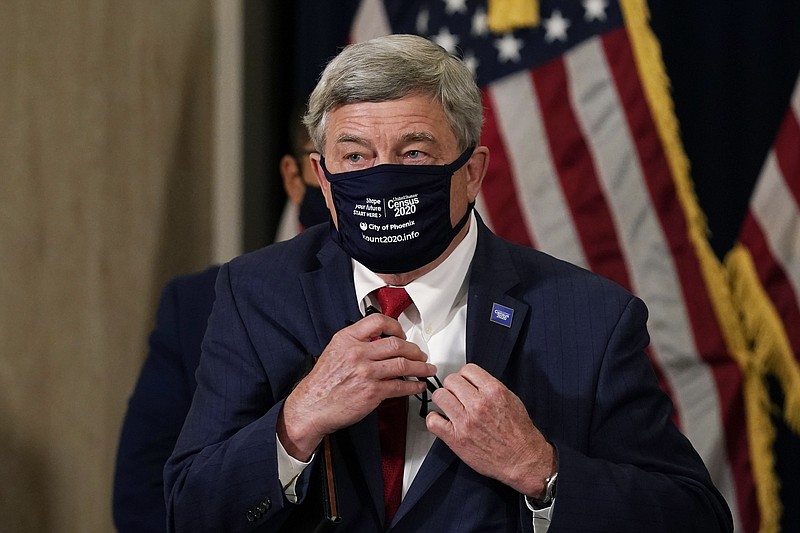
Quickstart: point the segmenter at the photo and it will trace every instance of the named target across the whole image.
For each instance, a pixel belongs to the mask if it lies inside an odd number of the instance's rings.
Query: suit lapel
[[[423,498],[432,485],[450,465],[454,463],[458,458],[442,441],[437,438],[434,441],[432,446],[411,485],[406,495],[402,500],[394,519],[393,524],[398,521]]]
[[[317,256],[322,266],[318,269],[301,274],[300,279],[308,309],[317,338],[319,355],[335,333],[347,325],[347,320],[356,321],[360,316],[356,300],[350,259],[333,243],[329,241],[320,251]]]
[[[318,351],[316,355],[320,354],[335,333],[347,325],[349,321],[356,321],[361,317],[355,295],[352,272],[351,260],[334,242],[328,242],[317,255],[322,268],[301,275],[300,279],[318,342]],[[378,516],[383,516],[383,482],[381,474],[380,451],[378,436],[377,417],[372,413],[361,421],[341,431],[347,435],[348,446],[352,446],[354,458],[360,469],[374,503]]]
[[[520,283],[520,274],[515,267],[508,244],[491,233],[480,220],[478,242],[471,272],[467,318],[466,362],[477,364],[496,377],[501,377],[516,342],[520,331],[529,311],[529,305],[511,295],[511,291]]]
[[[479,230],[477,248],[473,259],[469,285],[466,342],[466,359],[468,363],[475,363],[497,378],[501,376],[507,364],[529,310],[529,305],[508,294],[520,281],[519,275],[514,266],[507,244],[492,234],[477,216]],[[395,518],[395,523],[423,497],[425,493],[449,466],[459,459],[442,441],[436,439],[401,505]],[[506,313],[505,309],[513,310],[512,316],[504,320],[493,314],[496,308]]]

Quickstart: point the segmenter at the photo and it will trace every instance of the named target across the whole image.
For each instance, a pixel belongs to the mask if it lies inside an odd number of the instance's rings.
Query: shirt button
[[[432,328],[429,326],[425,328],[425,331],[426,335],[431,335],[432,331]]]
[[[248,510],[246,514],[246,519],[247,517],[248,522],[254,522],[256,518],[254,513],[252,510]]]

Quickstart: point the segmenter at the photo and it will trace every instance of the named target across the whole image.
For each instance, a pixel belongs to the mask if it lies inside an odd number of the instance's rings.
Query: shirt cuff
[[[279,438],[276,433],[276,448],[277,454],[278,476],[285,495],[288,501],[292,503],[297,503],[298,499],[296,488],[298,478],[313,460],[315,454],[306,462],[299,461],[293,457],[286,451]]]
[[[552,500],[551,504],[547,507],[537,509],[533,505],[532,499],[525,495],[524,497],[527,508],[533,512],[533,527],[534,533],[546,533],[549,528],[552,514],[555,505],[556,497]]]

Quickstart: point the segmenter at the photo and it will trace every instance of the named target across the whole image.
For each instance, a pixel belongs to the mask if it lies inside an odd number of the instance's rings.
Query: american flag
[[[754,431],[754,468],[759,485],[760,505],[765,508],[773,507],[773,513],[764,513],[763,531],[779,531],[780,525],[775,517],[781,516],[780,476],[769,452],[773,447],[776,436],[770,418],[776,416],[796,435],[800,436],[800,79],[798,79],[787,111],[772,148],[768,154],[750,201],[738,242],[726,259],[736,300],[743,317],[746,334],[753,347],[745,376],[747,396],[752,398],[749,416],[759,431]],[[781,390],[783,405],[771,406],[768,379],[774,380]]]
[[[425,36],[462,58],[473,71],[483,92],[486,119],[482,142],[491,149],[491,164],[477,208],[496,233],[518,243],[527,244],[611,278],[643,298],[650,310],[651,359],[676,409],[676,421],[700,453],[733,512],[736,531],[757,532],[763,519],[752,468],[741,367],[749,353],[724,269],[708,245],[704,219],[695,198],[673,111],[657,40],[650,29],[645,0],[538,1],[539,24],[504,32],[491,31],[487,0],[361,0],[349,37],[355,42],[390,33],[413,33]]]
[[[756,274],[784,327],[786,346],[795,359],[800,363],[800,248],[800,79],[793,92],[790,104],[772,148],[768,155],[750,202],[749,209],[738,240],[752,258]]]

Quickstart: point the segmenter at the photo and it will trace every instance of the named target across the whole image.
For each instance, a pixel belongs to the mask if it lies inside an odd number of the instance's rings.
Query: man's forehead
[[[438,143],[437,137],[434,132],[423,130],[410,130],[405,132],[401,131],[394,136],[396,141],[405,144],[418,142],[431,143]],[[371,143],[371,138],[354,133],[344,131],[335,136],[335,142],[340,143],[346,143],[367,144]]]

